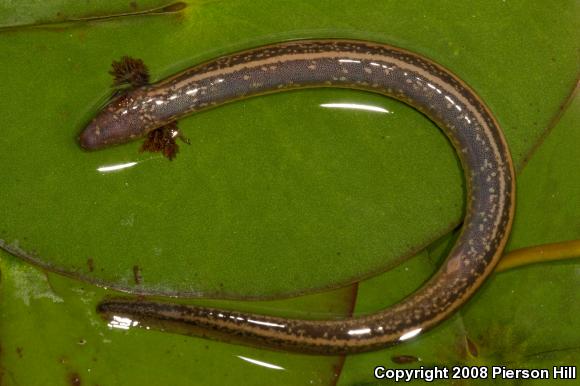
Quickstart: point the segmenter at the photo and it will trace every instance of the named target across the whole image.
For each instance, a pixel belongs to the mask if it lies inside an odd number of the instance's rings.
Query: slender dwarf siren
[[[397,304],[373,314],[339,320],[300,320],[175,304],[122,298],[106,300],[99,304],[98,311],[106,317],[124,317],[171,331],[275,348],[318,354],[343,354],[373,350],[410,339],[441,322],[466,302],[491,273],[501,255],[510,232],[514,213],[515,199],[514,171],[508,147],[496,120],[480,98],[463,81],[441,66],[420,55],[384,44],[349,40],[305,40],[270,45],[222,57],[191,68],[162,81],[133,88],[110,102],[85,129],[80,138],[81,145],[88,149],[98,149],[142,137],[191,113],[248,97],[288,90],[317,87],[335,87],[355,89],[381,94],[403,101],[426,115],[440,127],[455,148],[463,166],[467,185],[466,215],[461,233],[447,258],[432,278],[421,288]]]

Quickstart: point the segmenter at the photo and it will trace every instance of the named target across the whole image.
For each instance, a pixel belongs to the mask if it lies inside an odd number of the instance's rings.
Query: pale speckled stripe
[[[348,40],[309,40],[275,44],[227,56],[201,64],[155,84],[128,91],[114,100],[100,112],[81,134],[80,143],[84,148],[92,150],[142,137],[151,130],[195,112],[252,96],[294,89],[314,87],[336,87],[358,89],[394,97],[418,109],[439,125],[455,148],[464,168],[467,185],[467,206],[463,229],[455,245],[437,273],[420,289],[396,305],[374,314],[340,320],[298,320],[176,304],[126,299],[111,299],[103,301],[97,308],[105,317],[125,316],[165,330],[310,353],[331,354],[360,352],[379,348],[408,339],[436,325],[467,301],[493,270],[502,252],[510,232],[514,212],[515,188],[514,173],[509,150],[496,120],[480,98],[461,80],[444,68],[417,54],[383,44]]]

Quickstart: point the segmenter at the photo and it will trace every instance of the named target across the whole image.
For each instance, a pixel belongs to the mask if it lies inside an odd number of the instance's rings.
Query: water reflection
[[[127,330],[131,328],[132,327],[136,327],[139,323],[138,321],[128,318],[114,315],[110,321],[107,325],[111,328],[114,328]]]
[[[285,328],[286,326],[286,325],[275,323],[264,321],[255,320],[247,318],[247,322],[255,324],[257,324],[270,327]]]
[[[130,162],[126,163],[111,165],[107,165],[97,168],[97,171],[104,173],[126,169],[135,166],[139,162]]]
[[[320,107],[329,108],[334,108],[351,109],[368,111],[375,112],[391,114],[392,112],[382,107],[370,105],[353,103],[328,103],[324,104],[321,104]]]
[[[357,336],[358,335],[362,335],[371,333],[371,329],[369,328],[360,328],[362,329],[357,329],[349,330],[348,333],[349,335],[353,335]]]
[[[286,370],[286,369],[280,366],[266,362],[246,357],[239,355],[237,355],[237,357],[247,362],[263,367],[276,370]]]
[[[403,334],[399,339],[400,341],[404,341],[412,338],[418,335],[422,330],[422,328],[417,328],[413,330],[411,330]]]

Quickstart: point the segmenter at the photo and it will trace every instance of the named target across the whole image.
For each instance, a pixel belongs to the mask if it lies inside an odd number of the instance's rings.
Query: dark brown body
[[[81,145],[88,149],[96,149],[141,137],[150,131],[193,112],[251,96],[305,87],[338,87],[364,90],[396,98],[418,109],[440,126],[455,148],[464,168],[467,185],[467,206],[463,229],[449,256],[437,273],[422,288],[393,307],[371,315],[341,320],[296,320],[197,307],[121,299],[104,301],[97,310],[109,317],[115,315],[133,318],[150,325],[210,336],[228,336],[233,340],[305,352],[324,354],[350,353],[375,349],[408,339],[437,324],[466,302],[492,271],[502,253],[511,228],[514,210],[514,174],[509,151],[498,124],[484,104],[468,86],[444,68],[416,54],[378,43],[337,40],[313,40],[276,44],[224,57],[187,70],[171,78],[133,90],[113,101],[91,123],[80,136]]]

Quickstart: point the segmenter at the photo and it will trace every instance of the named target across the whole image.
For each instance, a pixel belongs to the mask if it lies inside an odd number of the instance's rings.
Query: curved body
[[[321,354],[339,354],[367,351],[406,340],[439,323],[464,304],[490,274],[501,256],[512,225],[515,193],[513,166],[508,148],[498,124],[486,106],[466,84],[447,70],[420,55],[382,44],[358,41],[336,40],[309,40],[275,44],[223,57],[192,68],[160,82],[133,90],[112,101],[86,128],[80,138],[83,148],[95,149],[137,138],[158,127],[196,111],[256,95],[309,87],[337,87],[358,89],[381,94],[401,100],[422,112],[439,126],[454,146],[463,166],[467,185],[466,214],[462,231],[448,257],[433,277],[418,290],[394,306],[373,314],[338,320],[300,320],[166,303],[120,299],[105,300],[98,307],[98,311],[106,316],[124,316],[152,325],[188,333],[289,350]]]

